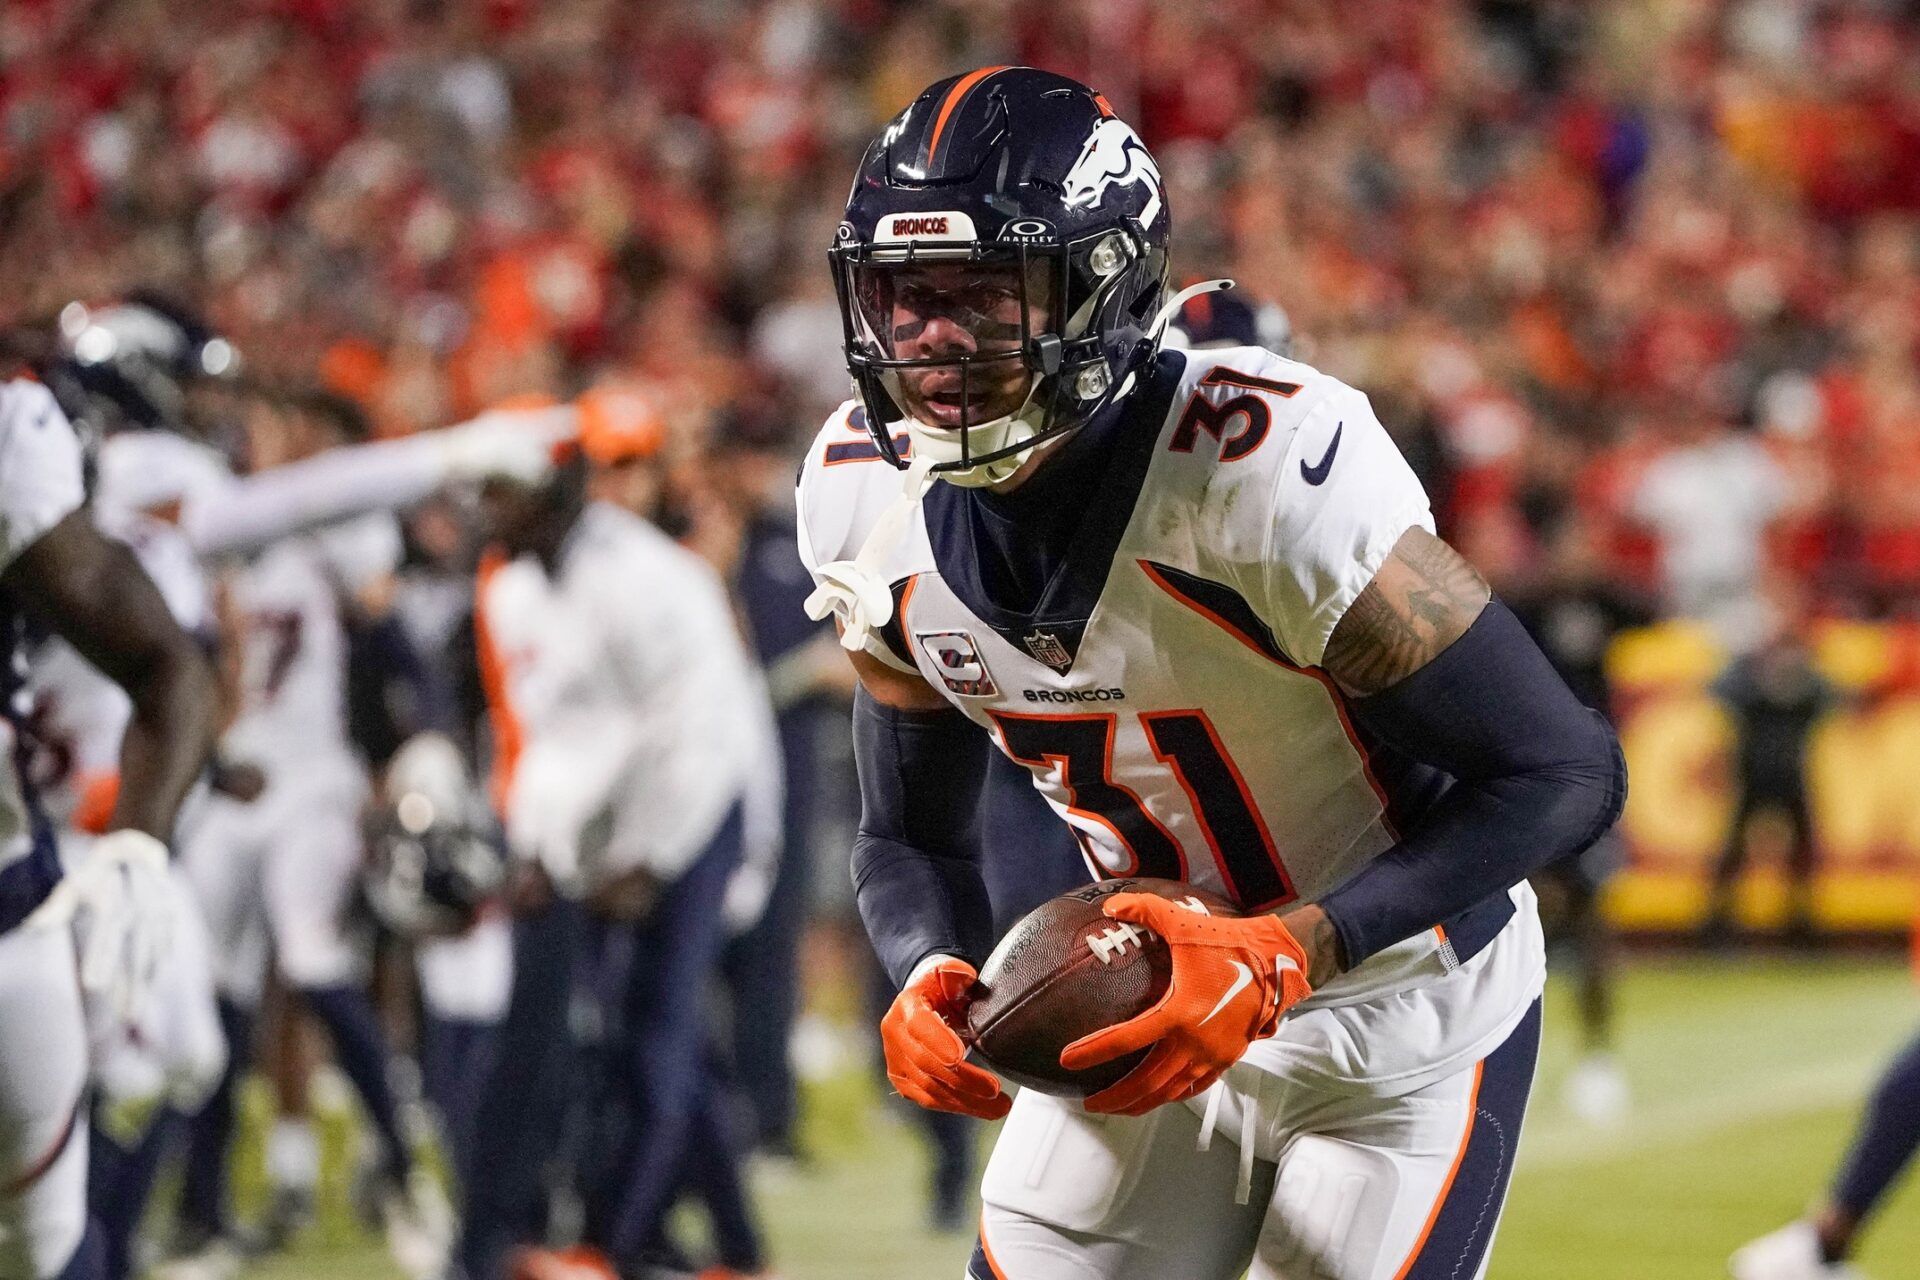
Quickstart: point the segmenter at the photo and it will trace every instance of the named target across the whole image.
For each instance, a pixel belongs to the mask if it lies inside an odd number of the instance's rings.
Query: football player
[[[75,431],[45,386],[17,379],[0,386],[0,593],[9,648],[7,711],[16,764],[0,789],[0,1017],[0,1276],[8,1280],[97,1277],[105,1273],[104,1250],[86,1209],[87,1118],[83,1107],[87,1059],[82,989],[128,1013],[141,1007],[141,990],[167,940],[166,847],[178,808],[208,754],[214,729],[215,691],[210,669],[125,546],[102,535],[83,506],[82,453]],[[23,646],[29,619],[60,636],[125,691],[131,704],[120,746],[117,790],[103,834],[64,877],[51,827],[17,765],[28,757],[20,695],[28,673]],[[73,963],[77,928],[81,964]]]
[[[1736,1280],[1860,1280],[1860,1273],[1848,1263],[1863,1229],[1920,1148],[1920,1037],[1907,1045],[1885,1072],[1871,1099],[1852,1147],[1828,1195],[1812,1215],[1743,1246],[1731,1259],[1730,1270]]]
[[[864,156],[831,255],[857,396],[824,424],[799,481],[800,547],[819,584],[810,608],[835,615],[861,680],[853,722],[864,809],[852,860],[859,910],[900,992],[881,1028],[895,1088],[921,1105],[1008,1120],[984,1175],[981,1235],[968,1275],[1028,1280],[1322,1276],[1342,1280],[1483,1276],[1534,1072],[1544,955],[1527,873],[1594,841],[1623,804],[1625,771],[1610,728],[1578,702],[1480,576],[1434,534],[1427,499],[1363,395],[1320,371],[1259,348],[1162,351],[1161,329],[1185,298],[1164,299],[1170,214],[1154,158],[1098,92],[1034,69],[988,67],[935,84],[893,120]],[[1114,936],[1150,929],[1171,948],[1171,984],[1154,1009],[1068,1047],[1068,1070],[1147,1049],[1141,1065],[1082,1104],[1028,1090],[1011,1100],[958,1036],[990,933],[971,816],[989,742],[1026,769],[1100,873],[1181,879],[1229,896],[1245,914],[1214,918],[1144,894],[1108,898]]]
[[[638,514],[658,497],[663,423],[622,394],[579,414],[579,447],[546,484],[489,484],[483,497],[494,542],[476,592],[476,629],[494,728],[494,796],[518,862],[512,991],[494,1065],[479,1103],[476,1147],[458,1262],[470,1280],[496,1280],[515,1244],[541,1239],[539,1180],[562,1135],[564,1114],[590,1091],[570,1065],[569,991],[591,985],[600,998],[610,1079],[584,1156],[604,1170],[587,1185],[587,1251],[528,1251],[514,1262],[516,1274],[607,1274],[641,1269],[664,1238],[666,1214],[685,1185],[698,1189],[741,1248],[730,1275],[759,1267],[730,1141],[709,1067],[706,1012],[725,936],[725,897],[752,839],[755,776],[776,756],[764,696],[721,581],[709,565]]]

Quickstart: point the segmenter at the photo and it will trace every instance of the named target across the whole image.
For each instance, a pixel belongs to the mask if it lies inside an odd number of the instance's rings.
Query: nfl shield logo
[[[1056,632],[1035,630],[1022,636],[1022,642],[1033,657],[1056,671],[1064,672],[1071,667],[1074,658]]]
[[[954,693],[964,696],[994,696],[997,688],[977,650],[977,646],[970,634],[963,630],[916,633],[922,648],[948,688]]]

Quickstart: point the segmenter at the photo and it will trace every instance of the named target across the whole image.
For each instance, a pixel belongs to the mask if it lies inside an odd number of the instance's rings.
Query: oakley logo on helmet
[[[1057,238],[1055,230],[1051,223],[1038,218],[1021,218],[1009,222],[1002,227],[998,238],[1000,242],[1021,244],[1050,243]]]
[[[1130,127],[1117,118],[1101,119],[1083,145],[1081,152],[1065,179],[1066,205],[1070,208],[1098,208],[1110,187],[1143,184],[1148,188],[1149,199],[1140,216],[1141,226],[1150,228],[1162,206],[1162,183],[1157,167],[1141,141]]]
[[[976,235],[973,221],[967,213],[956,211],[941,211],[928,213],[894,214],[882,219],[875,237],[876,243],[912,240],[972,241]]]

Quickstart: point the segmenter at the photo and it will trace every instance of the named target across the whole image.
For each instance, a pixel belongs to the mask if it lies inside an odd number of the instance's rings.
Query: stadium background
[[[668,410],[684,535],[726,565],[755,513],[728,480],[739,440],[795,452],[846,387],[824,252],[859,146],[923,84],[973,65],[1020,61],[1088,79],[1140,128],[1167,177],[1180,275],[1227,275],[1286,308],[1304,357],[1366,390],[1427,483],[1446,533],[1509,595],[1549,590],[1575,562],[1654,608],[1658,621],[1615,644],[1608,664],[1636,782],[1615,916],[1664,940],[1628,973],[1622,1045],[1638,1108],[1616,1133],[1586,1134],[1543,1099],[1495,1276],[1710,1275],[1729,1246],[1799,1210],[1844,1139],[1850,1099],[1913,1019],[1905,977],[1889,950],[1706,960],[1676,942],[1699,924],[1733,804],[1730,719],[1711,687],[1733,652],[1802,643],[1836,690],[1811,744],[1819,923],[1848,940],[1904,936],[1920,857],[1920,123],[1920,36],[1912,4],[1785,0],[1616,2],[831,0],[493,0],[9,0],[0,13],[0,307],[16,322],[145,287],[191,303],[236,344],[259,377],[330,386],[362,401],[384,435],[440,426],[517,395],[566,396],[609,376],[642,381]],[[777,1260],[798,1277],[921,1274],[922,1245],[850,1210],[871,1203],[884,1222],[915,1223],[911,1142],[870,1105],[836,815],[819,822],[809,1129],[818,1160],[768,1186]],[[330,1221],[282,1275],[369,1274],[374,1266],[345,1223]],[[1759,822],[1742,918],[1762,927],[1779,922],[1778,831]],[[1894,1276],[1920,1241],[1910,1195],[1863,1261]]]

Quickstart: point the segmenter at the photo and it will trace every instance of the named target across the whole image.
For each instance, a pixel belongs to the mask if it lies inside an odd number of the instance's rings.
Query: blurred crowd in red
[[[1751,635],[1764,600],[1876,617],[1920,606],[1920,25],[1910,5],[1802,0],[1344,0],[8,0],[0,14],[0,299],[14,322],[143,284],[195,302],[270,376],[319,379],[363,399],[389,433],[441,424],[518,393],[564,394],[611,370],[652,383],[693,456],[725,408],[772,405],[797,442],[844,393],[838,322],[823,256],[859,147],[924,84],[976,64],[1023,61],[1081,77],[1103,90],[1156,151],[1169,185],[1179,275],[1228,274],[1289,311],[1303,357],[1365,388],[1422,471],[1452,535],[1497,578],[1522,578],[1572,545],[1682,611]]]

